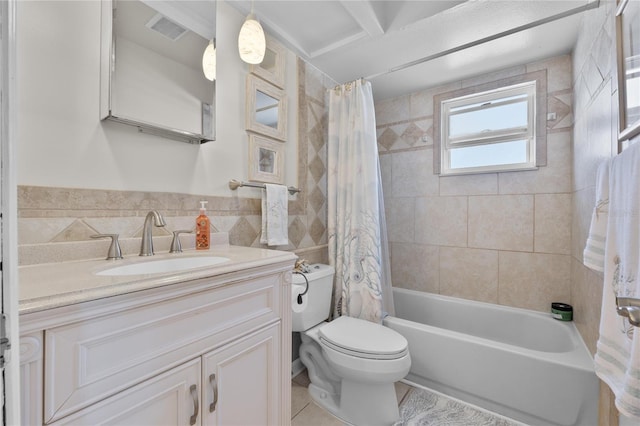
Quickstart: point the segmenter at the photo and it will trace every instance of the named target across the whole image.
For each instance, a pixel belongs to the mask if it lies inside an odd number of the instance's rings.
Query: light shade
[[[240,56],[243,61],[250,64],[257,64],[261,63],[264,57],[266,48],[266,41],[264,32],[260,24],[251,12],[247,17],[240,31],[238,39],[238,47]]]
[[[212,39],[203,53],[202,62],[203,73],[208,80],[213,81],[216,79],[216,52],[215,45]]]

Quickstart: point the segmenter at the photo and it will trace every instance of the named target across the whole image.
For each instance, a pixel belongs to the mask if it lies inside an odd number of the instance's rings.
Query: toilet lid
[[[332,349],[349,355],[371,359],[396,359],[404,356],[408,351],[408,342],[404,337],[395,331],[383,325],[360,319],[342,316],[319,328],[320,342]]]

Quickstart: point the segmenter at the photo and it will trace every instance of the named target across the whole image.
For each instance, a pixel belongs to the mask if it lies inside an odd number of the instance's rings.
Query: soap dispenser
[[[210,248],[210,221],[206,214],[206,209],[205,205],[209,202],[202,200],[204,201],[200,201],[201,206],[200,209],[200,214],[196,220],[196,250],[206,250]]]

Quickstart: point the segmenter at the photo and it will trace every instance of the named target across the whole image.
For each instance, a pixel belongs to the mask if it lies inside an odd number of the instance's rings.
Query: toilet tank
[[[303,297],[306,303],[306,307],[299,312],[294,309],[292,315],[292,331],[305,331],[324,321],[329,317],[331,306],[333,285],[334,269],[332,266],[320,264],[310,264],[311,272],[305,274],[309,283],[309,290]],[[304,289],[306,285],[305,279],[300,274],[294,273],[292,276],[292,288],[298,287]],[[297,303],[296,300],[292,300],[292,304]]]

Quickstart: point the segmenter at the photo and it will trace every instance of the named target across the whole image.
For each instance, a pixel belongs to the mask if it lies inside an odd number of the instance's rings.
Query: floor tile
[[[344,424],[325,410],[316,405],[315,403],[311,402],[301,411],[294,417],[292,418],[291,425],[294,426],[343,426]]]

